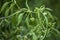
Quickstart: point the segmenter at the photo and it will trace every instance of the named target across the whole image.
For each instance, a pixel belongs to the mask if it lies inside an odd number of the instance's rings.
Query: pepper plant
[[[54,23],[54,18],[51,14],[51,9],[45,7],[45,5],[39,6],[41,7],[35,7],[32,11],[28,5],[27,0],[26,1],[25,5],[26,3],[26,8],[20,8],[20,7],[15,0],[13,2],[13,0],[9,2],[5,2],[2,6],[0,12],[1,16],[0,14],[0,40],[44,40],[47,36],[47,34],[48,36],[53,28],[54,30],[55,21]]]

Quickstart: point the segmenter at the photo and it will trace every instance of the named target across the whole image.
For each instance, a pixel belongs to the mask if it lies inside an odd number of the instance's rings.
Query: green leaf
[[[7,17],[10,10],[11,9],[12,9],[15,4],[13,3],[11,3],[10,7],[6,9],[8,10],[5,11],[5,16]]]
[[[30,9],[27,2],[29,0],[26,0],[26,6],[29,10]]]
[[[28,27],[29,27],[29,16],[27,16],[25,22]]]
[[[0,13],[5,9],[10,2],[5,2],[2,7]]]
[[[37,37],[35,33],[33,31],[32,35],[33,33],[33,40],[37,40]]]
[[[46,27],[48,27],[48,19],[45,15],[44,18],[45,16]]]
[[[19,14],[18,19],[18,24],[16,25],[19,25],[21,23],[24,13],[20,13],[22,14]]]

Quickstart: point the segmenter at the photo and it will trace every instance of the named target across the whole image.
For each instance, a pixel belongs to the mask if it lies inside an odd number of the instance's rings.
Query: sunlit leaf
[[[17,25],[19,25],[21,23],[24,13],[20,13],[22,14],[19,14],[18,19],[18,21]]]
[[[5,2],[2,7],[0,12],[1,12],[7,7],[10,2]]]
[[[15,4],[13,3],[11,3],[10,7],[6,9],[8,10],[5,11],[5,16],[7,17],[9,13],[9,12],[11,9]]]

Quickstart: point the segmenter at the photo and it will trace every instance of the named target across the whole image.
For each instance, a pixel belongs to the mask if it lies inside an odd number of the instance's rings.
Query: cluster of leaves
[[[27,0],[26,3],[26,8],[20,8],[16,1],[14,0],[15,1],[5,2],[1,8],[0,13],[1,14],[0,17],[0,40],[44,40],[45,36],[46,38],[49,33],[50,33],[51,29],[55,30],[56,31],[54,28],[54,23],[55,25],[54,19],[49,10],[51,9],[47,8],[43,5],[42,6],[38,8],[39,7],[35,7],[34,10],[31,10],[29,6],[28,5]]]

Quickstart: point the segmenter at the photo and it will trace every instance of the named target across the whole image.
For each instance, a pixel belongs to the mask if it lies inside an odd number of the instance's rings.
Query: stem
[[[56,33],[60,35],[60,31],[56,30],[58,29],[52,28],[50,28],[56,32],[58,32]]]
[[[16,14],[26,10],[28,10],[24,8],[20,10],[15,12],[15,13],[12,14],[6,17],[1,17],[0,19],[4,19],[9,18],[15,15]]]
[[[27,0],[26,1],[26,6],[30,11],[30,9],[27,2],[29,1]]]

